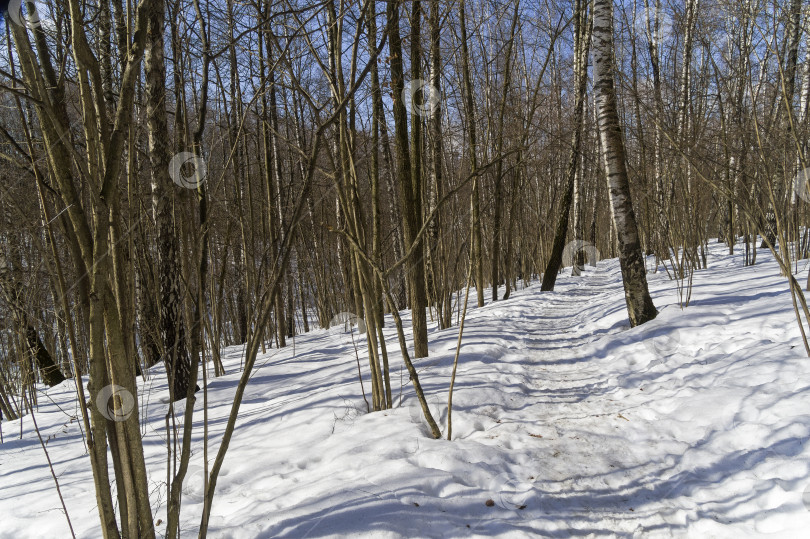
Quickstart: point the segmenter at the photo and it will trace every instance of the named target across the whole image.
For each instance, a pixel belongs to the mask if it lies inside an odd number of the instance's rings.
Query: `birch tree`
[[[619,244],[619,256],[626,301],[631,327],[635,327],[655,318],[657,314],[648,290],[645,262],[642,251],[631,197],[624,145],[618,113],[615,85],[614,43],[613,32],[613,0],[593,0],[593,31],[594,92],[596,96],[603,165],[606,173],[615,226]]]

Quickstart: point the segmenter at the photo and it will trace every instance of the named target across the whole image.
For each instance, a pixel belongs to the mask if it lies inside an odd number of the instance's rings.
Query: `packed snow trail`
[[[769,256],[761,254],[758,266],[743,268],[740,256],[724,256],[722,246],[712,246],[708,269],[696,273],[691,305],[682,311],[675,284],[663,272],[647,276],[659,318],[629,330],[617,260],[602,261],[579,278],[561,275],[554,293],[541,293],[538,285],[515,291],[511,299],[469,310],[454,396],[453,441],[431,439],[398,356],[393,322],[386,329],[396,409],[367,415],[357,379],[355,351],[350,336],[331,330],[298,336],[293,346],[261,356],[246,392],[234,437],[218,482],[211,520],[211,537],[464,537],[468,536],[803,537],[810,523],[810,375],[810,364],[800,340],[785,280]],[[2,537],[61,537],[67,529],[41,449],[28,419],[23,419],[23,439],[12,438],[20,429],[19,421],[3,423],[5,442],[0,448],[0,504]],[[91,473],[79,436],[73,393],[69,382],[41,394],[38,417],[73,523],[80,537],[98,537]],[[158,368],[143,385],[149,402],[141,411],[156,521],[165,517],[165,430],[165,377]],[[416,363],[436,419],[445,431],[447,392],[458,327],[430,333],[430,357]],[[242,349],[230,348],[224,353],[228,375],[208,381],[210,456],[217,449],[239,375]],[[182,536],[195,537],[202,505],[202,416],[198,406],[191,464],[183,498]],[[363,342],[359,352],[367,376]]]

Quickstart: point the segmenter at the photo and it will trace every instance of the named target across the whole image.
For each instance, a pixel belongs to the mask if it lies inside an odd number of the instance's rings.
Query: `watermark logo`
[[[205,471],[200,465],[189,465],[185,475],[182,490],[184,497],[189,501],[195,503],[200,503],[204,500],[205,476]]]
[[[363,467],[362,478],[366,484],[357,490],[362,493],[379,499],[392,500],[407,506],[418,506],[421,497],[417,491],[409,486],[407,481],[403,482],[399,474],[400,470],[396,470],[395,463],[389,462],[395,466]],[[406,455],[415,455],[419,448],[417,438],[405,442],[405,447],[400,447]]]
[[[511,510],[518,510],[523,511],[528,507],[530,500],[534,495],[532,482],[523,481],[506,473],[502,473],[496,477],[496,484],[494,501],[496,505],[504,509]]]
[[[686,469],[675,474],[663,481],[654,489],[656,498],[663,501],[684,497],[691,497],[692,493],[698,489],[702,479],[696,470]]]
[[[771,316],[761,316],[758,325],[758,329],[755,337],[764,342],[768,343],[777,342],[781,342],[784,338],[785,329],[783,324],[776,320]]]
[[[806,202],[810,203],[810,167],[808,167],[798,172],[793,181],[793,189],[796,196]]]
[[[45,23],[52,22],[45,14],[48,8],[42,3],[36,0],[11,0],[8,6],[8,11],[9,17],[15,24],[30,29],[35,29],[41,27]]]
[[[427,116],[433,113],[440,104],[440,100],[439,91],[427,81],[420,79],[414,79],[405,85],[402,94],[402,98],[405,105],[409,112],[422,116]]]
[[[596,266],[596,263],[601,259],[601,255],[598,249],[591,243],[583,240],[574,240],[566,245],[563,250],[562,259],[563,267],[568,267],[572,266],[576,263],[579,253],[582,252],[587,263],[592,266]]]
[[[366,325],[362,317],[350,312],[340,312],[331,319],[329,325],[329,333],[339,338],[343,342],[350,345],[355,345],[361,341],[357,338],[366,333]]]
[[[126,421],[133,413],[135,406],[135,399],[131,392],[119,385],[112,384],[106,386],[100,390],[96,396],[95,403],[99,411],[106,419],[117,422]]]
[[[642,6],[636,10],[632,23],[635,34],[639,39],[647,40],[650,36],[659,44],[674,34],[674,27],[672,18],[656,0],[651,0],[649,7]]]
[[[654,367],[665,362],[665,360],[677,354],[681,345],[681,336],[680,331],[676,328],[665,328],[647,336],[643,341],[644,345],[656,358],[650,363],[650,367]]]
[[[169,174],[175,184],[186,189],[196,189],[206,181],[207,177],[207,168],[205,160],[196,154],[191,152],[180,152],[173,157],[169,164]]]
[[[520,519],[531,520],[542,517],[543,512],[538,491],[535,489],[534,478],[522,479],[507,473],[502,473],[491,479],[489,484],[492,488],[487,489],[490,496],[483,504],[488,508],[496,507],[511,512]],[[493,516],[489,509],[482,508],[482,517],[471,528],[481,533],[488,534],[487,524]]]
[[[422,406],[418,398],[414,395],[408,406],[409,415],[412,422],[423,427],[427,428],[428,424],[423,411]],[[440,423],[442,414],[442,408],[438,396],[434,395],[425,397],[428,408],[434,420],[438,423]]]

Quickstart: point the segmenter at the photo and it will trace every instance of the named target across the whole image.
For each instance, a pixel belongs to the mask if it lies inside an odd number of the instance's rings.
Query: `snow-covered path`
[[[268,534],[311,535],[390,532],[394,536],[441,536],[514,534],[720,537],[765,535],[791,536],[810,521],[801,497],[808,480],[808,395],[800,381],[808,371],[783,281],[770,270],[738,268],[738,260],[717,256],[711,270],[699,274],[691,309],[680,311],[673,283],[660,274],[650,278],[661,317],[644,327],[628,331],[617,263],[608,261],[582,279],[562,278],[555,294],[542,294],[533,287],[508,300],[471,312],[463,345],[454,412],[454,442],[434,441],[411,433],[410,426],[397,427],[398,416],[369,428],[381,433],[384,457],[367,462],[361,473],[367,487],[352,473],[348,485],[359,485],[355,496],[342,489],[315,521],[294,510],[295,517],[267,529]],[[457,330],[432,334],[431,363],[420,376],[445,422],[446,383]],[[422,423],[412,398],[408,418]],[[359,443],[346,453],[366,456]]]
[[[641,327],[629,330],[617,261],[604,261],[580,278],[561,276],[555,293],[539,293],[539,285],[515,292],[512,298],[469,311],[454,397],[452,441],[430,439],[398,356],[393,324],[386,330],[397,409],[368,415],[360,393],[355,355],[345,335],[325,330],[298,337],[294,346],[262,356],[245,395],[236,432],[219,480],[211,521],[211,537],[313,537],[359,535],[373,537],[551,536],[690,537],[803,537],[810,521],[802,496],[810,480],[810,360],[804,355],[785,282],[766,255],[751,269],[714,248],[709,259],[710,269],[697,273],[691,306],[681,311],[674,282],[661,273],[648,276],[660,317]],[[23,439],[10,439],[20,422],[3,423],[6,443],[0,446],[0,508],[2,537],[62,537],[66,529],[36,435],[25,420]],[[75,529],[82,538],[98,536],[89,467],[81,445],[69,383],[43,394],[38,415]],[[156,519],[166,520],[161,489],[165,492],[164,379],[157,370],[145,384],[151,402],[142,412],[145,449],[153,486]],[[430,403],[445,430],[447,392],[458,327],[430,334],[431,356],[416,364]],[[217,448],[239,373],[241,349],[228,349],[225,357],[228,375],[209,381],[210,459]],[[202,505],[202,414],[197,413],[192,461],[183,501],[183,536],[194,537]]]

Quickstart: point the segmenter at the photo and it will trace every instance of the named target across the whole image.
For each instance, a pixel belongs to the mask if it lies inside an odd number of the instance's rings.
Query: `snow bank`
[[[211,537],[314,537],[358,535],[373,537],[546,536],[699,537],[801,537],[810,526],[810,364],[800,340],[786,283],[769,255],[760,253],[758,266],[747,268],[714,244],[709,257],[710,269],[696,273],[690,308],[681,311],[675,283],[661,273],[648,275],[653,299],[661,312],[657,320],[629,330],[617,260],[602,261],[579,278],[560,276],[555,293],[540,293],[539,285],[516,291],[510,299],[469,311],[454,398],[453,441],[430,439],[399,357],[392,322],[387,330],[396,409],[367,415],[357,379],[354,349],[335,331],[317,331],[298,337],[293,346],[261,356],[245,397],[233,441],[219,479],[211,520]],[[30,416],[4,424],[0,458],[0,537],[67,537],[67,526]],[[40,393],[37,417],[78,537],[99,537],[90,466],[81,439],[72,380]],[[165,521],[165,375],[158,367],[143,384],[142,429],[156,521]],[[430,333],[431,357],[417,362],[421,381],[437,418],[445,430],[447,391],[457,327]],[[208,381],[210,456],[214,455],[230,409],[243,350],[225,350],[226,376]],[[202,412],[196,413],[193,454],[183,496],[182,536],[194,537],[202,508]]]

